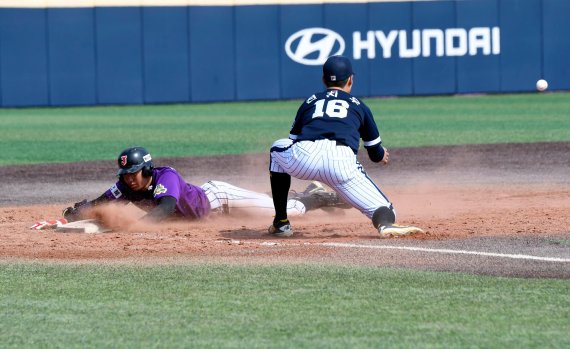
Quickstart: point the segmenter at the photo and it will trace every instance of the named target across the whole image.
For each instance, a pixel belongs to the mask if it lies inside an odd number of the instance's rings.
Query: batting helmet
[[[143,176],[148,177],[152,176],[152,171],[154,167],[150,153],[146,149],[142,147],[134,147],[123,150],[118,158],[118,166],[119,164],[118,177],[128,173],[135,173],[142,169]]]

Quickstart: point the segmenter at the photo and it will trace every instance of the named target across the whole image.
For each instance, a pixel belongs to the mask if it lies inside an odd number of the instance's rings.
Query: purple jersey
[[[147,211],[157,205],[158,199],[165,196],[173,196],[176,200],[176,214],[191,219],[199,219],[208,215],[210,211],[210,206],[209,201],[204,191],[201,187],[187,183],[177,171],[170,167],[158,167],[153,169],[152,182],[147,191],[134,191],[120,180],[103,194],[110,200],[119,200],[131,202],[142,209]]]

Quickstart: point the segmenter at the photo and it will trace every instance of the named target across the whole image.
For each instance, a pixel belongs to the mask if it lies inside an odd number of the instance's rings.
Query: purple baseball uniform
[[[132,191],[126,184],[119,180],[103,194],[110,200],[117,200],[131,202],[141,209],[147,211],[157,205],[157,200],[164,196],[173,196],[176,200],[176,214],[192,220],[203,218],[209,214],[211,209],[210,203],[204,190],[200,187],[187,183],[177,171],[170,167],[158,167],[153,169],[152,182],[147,191]]]

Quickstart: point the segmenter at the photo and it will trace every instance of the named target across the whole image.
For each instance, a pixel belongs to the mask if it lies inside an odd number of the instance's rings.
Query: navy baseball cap
[[[344,56],[337,55],[329,57],[323,66],[323,76],[325,80],[330,82],[337,81],[342,81],[347,79],[354,74],[351,62],[348,58]]]

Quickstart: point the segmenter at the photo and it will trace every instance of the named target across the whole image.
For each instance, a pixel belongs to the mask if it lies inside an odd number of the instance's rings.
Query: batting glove
[[[75,203],[73,207],[68,207],[63,210],[62,214],[65,219],[70,222],[79,220],[81,217],[81,210],[84,208],[88,207],[88,203],[87,200],[82,200],[81,202]]]

